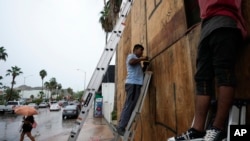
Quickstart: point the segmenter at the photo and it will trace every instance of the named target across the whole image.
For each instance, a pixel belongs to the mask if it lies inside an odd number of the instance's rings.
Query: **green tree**
[[[11,88],[7,88],[5,91],[6,94],[4,98],[9,100],[6,101],[18,100],[20,97],[20,91],[14,90],[9,89]]]
[[[15,84],[15,78],[21,74],[24,73],[20,70],[22,69],[16,66],[13,67],[12,65],[11,69],[8,69],[7,72],[6,76],[10,76],[11,74],[12,78],[11,85],[10,94],[8,98],[8,101],[11,99],[13,88]]]
[[[58,83],[56,88],[57,90],[57,100],[59,98],[59,94],[62,88],[62,85],[59,83]]]
[[[6,59],[8,56],[8,54],[4,51],[6,51],[4,47],[2,47],[4,46],[0,47],[0,60],[2,60],[6,61]]]
[[[118,16],[118,14],[120,10],[120,6],[122,2],[122,0],[111,0],[106,2],[106,0],[104,0],[104,7],[102,11],[100,12],[101,16],[100,16],[99,21],[101,24],[102,28],[106,33],[106,35],[105,40],[107,45],[108,37],[108,33],[112,31],[116,23],[116,20]]]
[[[2,47],[4,46],[0,47],[0,60],[2,60],[6,61],[6,59],[8,55],[5,51],[6,51],[4,47]],[[0,88],[4,87],[1,85],[3,85],[0,81]],[[0,80],[3,79],[2,75],[1,77],[0,75]]]
[[[73,96],[73,89],[71,88],[67,88],[67,93],[70,94],[70,97],[72,100]]]
[[[49,91],[50,91],[49,84],[50,83],[46,81],[44,84],[45,89]],[[48,93],[47,92],[46,99],[49,99]]]
[[[52,101],[52,95],[55,95],[56,94],[55,91],[57,87],[57,83],[56,78],[52,77],[49,82],[45,82],[45,86],[50,92],[51,93],[50,98]]]
[[[30,95],[30,98],[33,102],[34,96],[34,95]]]
[[[44,88],[44,82],[43,84],[44,79],[47,75],[47,73],[44,69],[40,71],[39,74],[42,80],[42,92]]]
[[[44,95],[45,95],[43,91],[39,91],[39,99],[43,99]]]
[[[3,85],[1,81],[0,83],[0,88],[2,88],[2,84]],[[0,76],[0,80],[4,79],[2,78],[4,77]]]

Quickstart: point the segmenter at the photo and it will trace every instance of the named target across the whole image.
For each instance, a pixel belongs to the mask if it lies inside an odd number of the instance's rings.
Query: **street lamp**
[[[22,90],[22,97],[21,95],[22,99],[24,94],[25,88],[25,84],[26,78],[33,76],[34,75],[29,75],[22,77],[24,78],[24,82]]]
[[[84,72],[84,92],[86,88],[86,71],[79,69],[76,70],[79,71]]]
[[[27,75],[29,76],[24,76],[24,86],[25,84],[26,77],[27,78],[31,76],[34,76],[32,75]]]

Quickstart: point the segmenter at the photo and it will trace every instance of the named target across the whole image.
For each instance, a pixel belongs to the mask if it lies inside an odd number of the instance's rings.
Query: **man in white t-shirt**
[[[145,61],[148,60],[148,57],[142,57],[144,48],[142,45],[138,44],[136,44],[133,49],[133,53],[129,54],[126,61],[127,72],[126,83],[125,81],[126,98],[119,122],[117,129],[118,134],[122,135],[123,137],[125,130],[125,129],[129,121],[131,115],[139,97],[140,93],[141,87],[143,84],[143,79],[144,75],[141,64],[141,61]]]

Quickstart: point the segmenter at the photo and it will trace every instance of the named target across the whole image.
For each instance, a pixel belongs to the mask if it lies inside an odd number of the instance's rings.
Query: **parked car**
[[[10,112],[14,114],[14,109],[17,107],[22,106],[22,103],[19,101],[8,101],[6,105],[5,112]]]
[[[60,104],[56,101],[51,101],[50,103],[49,101],[49,106],[51,106],[53,104],[57,103],[58,105]]]
[[[47,108],[49,106],[48,103],[44,102],[42,102],[39,104],[39,108]]]
[[[82,105],[81,104],[79,101],[70,101],[68,105],[77,105],[80,110],[81,110]]]
[[[64,119],[70,117],[72,117],[77,118],[80,112],[80,110],[77,105],[69,105],[65,106],[65,107],[62,113],[62,118]]]
[[[0,105],[0,114],[4,114],[5,112],[6,106],[4,105]]]
[[[69,105],[68,101],[63,101],[62,103],[62,107],[67,107],[65,106]]]
[[[36,103],[30,103],[27,105],[36,109],[40,108],[39,107]]]
[[[51,104],[50,107],[50,111],[60,111],[61,110],[61,106],[57,103],[53,103],[55,104]]]

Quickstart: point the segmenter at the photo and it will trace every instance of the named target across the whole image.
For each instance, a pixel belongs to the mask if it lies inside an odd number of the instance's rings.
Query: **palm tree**
[[[0,81],[0,88],[2,88],[2,84],[3,85]],[[1,77],[0,75],[0,80],[3,79],[2,75]]]
[[[44,84],[45,88],[50,91],[49,86],[49,82],[46,81]],[[48,94],[47,92],[46,99],[50,98],[49,97]]]
[[[59,92],[62,88],[62,85],[59,83],[58,82],[56,89],[57,87],[57,98],[58,100]]]
[[[41,77],[42,81],[42,93],[43,91],[44,84],[43,81],[44,79],[47,75],[47,73],[44,69],[39,72],[39,73]]]
[[[13,67],[12,65],[11,69],[8,69],[7,72],[6,76],[12,75],[10,76],[12,76],[12,80],[11,85],[10,94],[8,100],[9,101],[10,100],[12,95],[13,89],[15,82],[15,78],[19,75],[23,73],[21,70],[22,69],[16,66]]]
[[[0,60],[2,60],[6,61],[6,59],[8,56],[9,55],[5,52],[5,48],[3,47],[4,46],[0,47]]]
[[[99,19],[100,24],[101,22],[102,28],[106,33],[106,37],[105,37],[106,39],[105,40],[107,45],[108,36],[108,33],[112,31],[116,23],[116,20],[118,16],[118,14],[120,10],[120,6],[122,2],[122,0],[111,0],[107,2],[105,1],[107,0],[104,0],[104,9],[100,12],[101,16]]]
[[[6,59],[8,55],[5,51],[5,49],[2,45],[2,47],[0,47],[0,60],[2,60],[6,61]],[[0,89],[2,87],[2,83],[0,81]],[[0,76],[0,80],[4,77]]]
[[[99,19],[100,24],[101,22],[102,28],[106,33],[105,41],[107,45],[108,36],[108,33],[111,32],[112,32],[113,28],[113,24],[111,19],[108,17],[110,9],[110,4],[109,0],[107,3],[106,0],[104,0],[104,7],[103,11],[100,12],[101,16]]]
[[[73,97],[73,89],[69,87],[67,90],[67,93],[70,94],[70,99],[74,98]]]
[[[52,99],[52,96],[54,93],[55,88],[56,90],[57,84],[56,78],[52,77],[49,82],[49,86],[48,86],[51,93],[51,95],[50,99]]]

